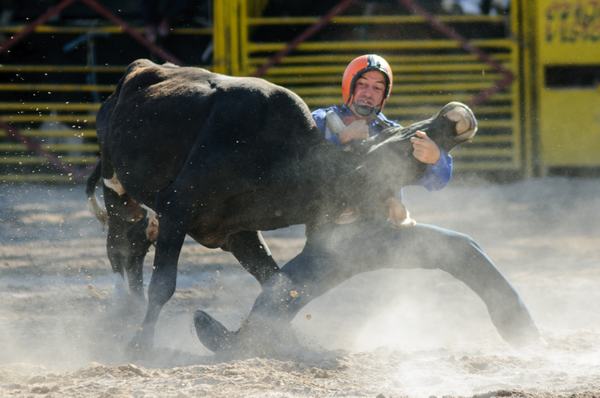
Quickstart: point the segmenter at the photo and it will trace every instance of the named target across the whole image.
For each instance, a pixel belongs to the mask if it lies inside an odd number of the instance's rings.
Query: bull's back
[[[236,167],[249,173],[251,168],[263,170],[286,158],[297,158],[312,144],[321,139],[317,132],[307,107],[301,100],[286,90],[260,79],[227,77],[198,68],[182,68],[174,66],[159,66],[147,60],[138,60],[130,65],[117,90],[102,107],[105,114],[98,132],[103,135],[102,146],[125,188],[135,196],[147,196],[164,188],[173,181],[189,159],[200,165],[205,157],[217,153],[225,158],[230,157]]]

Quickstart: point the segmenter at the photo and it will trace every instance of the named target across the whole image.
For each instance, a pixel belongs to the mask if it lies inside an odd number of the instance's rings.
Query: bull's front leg
[[[156,244],[155,256],[152,275],[148,289],[148,307],[141,327],[136,334],[130,344],[130,349],[139,352],[152,347],[153,343],[155,328],[159,315],[165,303],[173,296],[176,286],[178,260],[185,237],[189,218],[186,209],[185,202],[171,194],[162,196],[157,202],[157,209],[159,216],[160,227]]]
[[[115,277],[115,294],[126,294],[124,283],[124,274],[126,270],[129,283],[130,291],[140,302],[144,302],[143,283],[141,272],[143,261],[150,245],[145,233],[146,223],[144,210],[126,193],[117,191],[104,184],[104,198],[108,216],[107,252]],[[134,264],[139,270],[139,275],[132,279],[131,269]]]

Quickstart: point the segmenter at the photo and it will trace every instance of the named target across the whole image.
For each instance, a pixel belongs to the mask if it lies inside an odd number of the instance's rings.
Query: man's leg
[[[437,269],[443,270],[464,283],[482,299],[499,334],[509,343],[519,345],[539,340],[539,333],[526,307],[517,292],[476,242],[467,235],[435,226],[420,224],[410,227],[397,229],[381,223],[355,223],[348,225],[338,226],[330,230],[317,232],[309,237],[307,247],[312,247],[284,266],[278,279],[274,279],[257,299],[249,320],[257,316],[285,321],[289,321],[309,302],[355,275],[364,272],[388,268],[403,269],[414,268]]]
[[[528,311],[517,292],[476,242],[467,235],[434,226],[420,224],[412,227],[397,229],[387,227],[369,228],[363,237],[368,244],[360,246],[357,241],[339,241],[335,250],[341,258],[340,266],[350,266],[353,274],[366,271],[387,268],[422,268],[443,270],[464,283],[482,299],[486,306],[492,321],[502,338],[516,346],[539,341],[539,332]]]
[[[420,224],[411,227],[396,229],[384,224],[368,222],[328,227],[309,235],[304,251],[283,267],[279,273],[265,284],[239,334],[241,339],[245,335],[264,335],[269,330],[278,330],[290,321],[310,301],[359,273],[388,268],[406,269],[411,268],[440,269],[449,273],[472,289],[485,303],[492,320],[502,337],[512,344],[517,345],[539,339],[539,333],[519,295],[475,241],[466,235],[434,226]]]

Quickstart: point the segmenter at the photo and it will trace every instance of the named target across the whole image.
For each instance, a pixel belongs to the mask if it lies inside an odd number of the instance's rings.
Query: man
[[[391,68],[384,58],[373,54],[359,56],[352,60],[346,67],[342,80],[342,89],[343,105],[317,109],[312,114],[318,128],[323,132],[326,139],[340,146],[346,146],[355,141],[363,140],[380,133],[384,128],[393,126],[400,127],[397,123],[386,118],[382,110],[392,91],[393,75]],[[419,131],[411,140],[414,150],[413,154],[416,159],[428,165],[427,171],[419,184],[430,190],[439,190],[446,186],[452,176],[452,159],[450,155],[440,150],[436,144],[423,132]],[[398,192],[398,198],[392,197],[386,201],[388,208],[388,221],[397,226],[410,225],[415,222],[409,218],[407,211],[401,202],[401,192]]]
[[[416,268],[439,269],[447,272],[470,287],[485,303],[493,323],[502,337],[515,346],[539,341],[539,332],[518,294],[476,242],[466,235],[431,225],[417,224],[397,229],[398,219],[392,220],[393,225],[373,219],[358,220],[343,224],[306,225],[307,242],[303,250],[265,283],[248,317],[237,332],[231,332],[205,312],[196,310],[194,321],[198,337],[205,346],[214,351],[249,348],[259,352],[277,351],[289,344],[289,324],[299,310],[312,300],[359,273],[387,268],[402,269]],[[380,126],[392,123],[380,112],[392,89],[392,75],[390,67],[384,59],[375,55],[357,57],[349,64],[344,74],[342,87],[344,106],[316,110],[313,115],[319,127],[330,141],[343,145],[378,133]],[[451,179],[452,161],[449,155],[442,151],[422,132],[413,141],[413,156],[430,166],[420,184],[429,189],[441,189]],[[340,118],[341,122],[331,119],[332,112]],[[394,211],[390,209],[390,218],[394,218]]]

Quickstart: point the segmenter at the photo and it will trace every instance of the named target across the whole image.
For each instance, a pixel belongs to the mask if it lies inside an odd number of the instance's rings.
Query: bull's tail
[[[103,225],[107,224],[108,217],[107,213],[99,204],[96,197],[95,192],[96,186],[101,177],[101,161],[99,160],[90,176],[88,177],[86,185],[86,195],[88,199],[88,207],[92,213]]]

